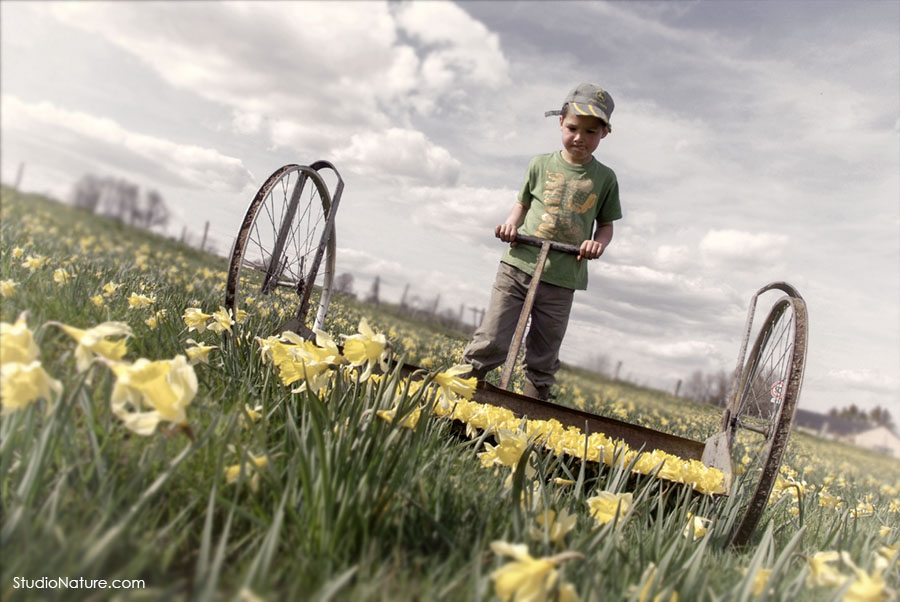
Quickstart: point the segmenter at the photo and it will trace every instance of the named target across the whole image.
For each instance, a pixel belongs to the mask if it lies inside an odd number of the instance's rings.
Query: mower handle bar
[[[546,242],[550,242],[550,249],[574,255],[580,255],[580,247],[573,245],[552,241],[545,239],[532,236],[517,234],[515,240],[516,243],[530,245],[540,247]]]

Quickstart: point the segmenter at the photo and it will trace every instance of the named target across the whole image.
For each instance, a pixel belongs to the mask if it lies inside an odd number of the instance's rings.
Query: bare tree
[[[148,229],[158,226],[165,227],[169,223],[170,214],[168,209],[160,194],[155,190],[150,190],[145,194],[143,207],[141,213],[141,226]]]
[[[91,174],[85,174],[75,185],[72,194],[72,204],[93,214],[97,211],[103,191],[103,181]]]
[[[167,226],[170,216],[169,211],[160,194],[155,190],[151,190],[141,198],[138,186],[126,180],[107,177],[103,178],[87,173],[75,184],[72,194],[72,204],[90,212],[106,215],[129,225],[148,229],[157,226]]]
[[[683,396],[701,403],[722,406],[726,404],[730,381],[728,374],[722,370],[715,373],[706,374],[696,369],[684,383],[683,388]]]
[[[108,178],[103,178],[101,182],[101,194],[97,212],[103,214],[130,225],[135,225],[139,217],[138,192],[138,186],[125,180]]]
[[[334,287],[335,292],[351,296],[356,296],[353,288],[354,278],[352,274],[346,273],[342,273],[335,278]]]
[[[376,275],[376,276],[369,294],[366,299],[366,302],[374,304],[377,306],[380,302],[379,296],[380,288],[380,276]]]
[[[611,361],[607,354],[601,353],[596,353],[591,356],[588,365],[588,369],[599,374],[608,376],[610,373]]]

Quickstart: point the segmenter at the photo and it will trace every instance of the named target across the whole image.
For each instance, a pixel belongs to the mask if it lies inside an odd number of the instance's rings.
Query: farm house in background
[[[795,418],[795,425],[797,429],[819,437],[838,441],[900,458],[900,437],[891,429],[883,425],[874,426],[870,424],[856,422],[838,417],[798,409]]]

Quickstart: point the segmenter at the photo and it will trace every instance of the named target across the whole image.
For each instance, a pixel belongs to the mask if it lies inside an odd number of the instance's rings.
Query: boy
[[[609,94],[594,84],[581,83],[568,94],[561,111],[550,111],[545,115],[559,115],[563,149],[559,152],[536,156],[531,160],[525,182],[507,219],[495,228],[495,236],[511,244],[501,259],[487,313],[464,352],[463,361],[472,365],[472,375],[482,380],[488,371],[504,363],[540,249],[530,245],[515,245],[517,232],[578,246],[581,252],[576,256],[551,250],[543,271],[531,314],[531,325],[526,341],[524,394],[546,401],[560,365],[559,350],[566,329],[575,290],[587,289],[587,260],[599,258],[613,237],[613,221],[622,218],[616,176],[612,170],[595,159],[592,153],[611,130],[609,120],[615,104]]]

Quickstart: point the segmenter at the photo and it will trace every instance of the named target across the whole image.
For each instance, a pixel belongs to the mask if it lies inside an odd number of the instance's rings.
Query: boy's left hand
[[[579,262],[584,258],[589,260],[599,258],[603,252],[603,244],[591,239],[582,241],[577,259]]]

